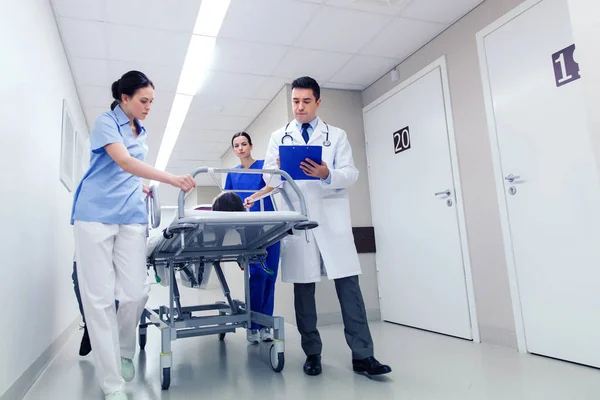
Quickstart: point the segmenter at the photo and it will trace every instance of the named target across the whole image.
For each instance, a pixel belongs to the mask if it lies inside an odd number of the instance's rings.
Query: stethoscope
[[[288,122],[287,126],[286,124],[284,135],[281,140],[282,145],[285,144],[284,142],[286,138],[290,138],[289,139],[293,145],[293,141],[294,143],[293,137],[289,134],[288,129],[289,126],[291,122]],[[323,122],[326,126],[326,138],[324,142],[322,144],[323,146],[328,147],[332,144],[329,140],[329,128],[328,124],[323,121]]]

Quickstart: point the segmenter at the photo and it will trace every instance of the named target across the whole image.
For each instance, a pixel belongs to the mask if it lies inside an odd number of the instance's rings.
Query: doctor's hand
[[[303,163],[302,161],[300,166],[306,175],[319,178],[324,180],[328,178],[330,173],[329,169],[324,160],[321,165],[318,164],[312,160],[307,158]]]
[[[150,194],[150,187],[148,185],[144,184],[143,185],[143,193],[147,196],[151,195]]]
[[[278,155],[276,162],[277,160],[277,165],[280,170],[280,159]]]
[[[244,201],[244,207],[248,209],[251,208],[254,204],[255,200],[249,196]]]

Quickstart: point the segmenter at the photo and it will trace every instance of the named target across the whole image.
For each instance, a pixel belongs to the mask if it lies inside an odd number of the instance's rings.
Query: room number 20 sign
[[[408,126],[404,128],[393,133],[394,149],[395,155],[411,148],[411,141],[410,134]]]

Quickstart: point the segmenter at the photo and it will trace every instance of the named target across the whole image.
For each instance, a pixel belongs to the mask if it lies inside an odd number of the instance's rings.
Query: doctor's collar
[[[319,119],[319,117],[318,116],[309,123],[311,126],[313,130],[315,130],[317,125],[318,125]],[[303,124],[296,119],[294,119],[296,125],[299,131],[300,129],[301,131],[301,127]]]

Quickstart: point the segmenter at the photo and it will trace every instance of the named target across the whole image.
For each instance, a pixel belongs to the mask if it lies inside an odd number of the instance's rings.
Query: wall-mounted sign
[[[404,128],[393,133],[394,147],[394,152],[397,154],[411,148],[411,140],[408,126]]]
[[[574,81],[580,78],[579,67],[574,58],[575,44],[572,45],[553,54],[552,58],[555,76],[556,86],[559,87]]]

